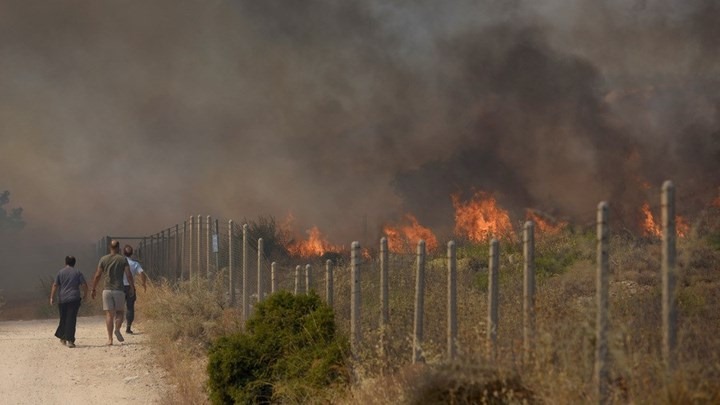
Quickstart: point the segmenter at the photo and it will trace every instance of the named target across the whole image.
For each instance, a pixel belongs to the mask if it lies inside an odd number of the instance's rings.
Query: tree
[[[17,231],[23,228],[25,223],[22,217],[23,208],[19,207],[10,209],[9,214],[4,206],[10,203],[10,192],[6,190],[0,193],[0,232],[4,233]]]

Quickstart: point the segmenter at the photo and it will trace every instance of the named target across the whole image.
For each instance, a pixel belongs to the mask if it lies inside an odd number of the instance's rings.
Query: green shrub
[[[318,394],[323,388],[348,380],[344,359],[348,349],[347,341],[336,333],[333,310],[321,301],[320,297],[313,292],[308,295],[296,295],[283,291],[272,295],[258,306],[252,317],[248,320],[246,332],[233,334],[219,338],[211,346],[208,354],[208,386],[211,401],[216,404],[237,403],[304,402],[312,395]]]

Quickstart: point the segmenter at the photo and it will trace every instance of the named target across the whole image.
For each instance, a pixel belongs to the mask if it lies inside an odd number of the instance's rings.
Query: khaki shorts
[[[103,290],[102,296],[103,300],[103,310],[108,311],[124,311],[126,306],[125,295],[124,291],[108,290]]]

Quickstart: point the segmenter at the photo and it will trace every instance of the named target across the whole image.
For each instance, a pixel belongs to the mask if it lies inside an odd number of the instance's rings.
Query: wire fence
[[[528,286],[528,273],[520,284],[509,281],[503,274],[522,274],[535,267],[534,256],[528,259],[528,251],[534,255],[535,245],[545,246],[542,233],[528,239],[527,226],[512,240],[500,241],[503,250],[496,255],[503,293],[498,295],[492,280],[492,241],[481,244],[461,240],[448,242],[447,251],[439,247],[435,252],[426,252],[422,241],[418,243],[417,251],[387,252],[387,240],[380,240],[377,246],[360,247],[357,255],[350,252],[334,255],[332,261],[322,257],[273,260],[268,255],[262,238],[250,232],[247,225],[224,219],[196,216],[154,234],[139,239],[136,252],[146,271],[155,278],[164,278],[173,283],[185,280],[210,280],[219,278],[226,291],[228,304],[240,308],[245,321],[249,317],[257,303],[275,291],[284,290],[299,294],[313,290],[333,306],[339,330],[352,338],[354,356],[365,361],[379,362],[382,367],[395,367],[400,359],[412,362],[461,357],[493,359],[499,357],[516,364],[521,363],[527,354],[529,338],[527,319],[534,311],[528,312],[534,304],[534,285]],[[597,238],[586,240],[589,245],[597,244],[598,253],[602,246],[600,222],[604,232],[612,228],[612,216],[600,218],[599,213],[589,225],[598,229]],[[674,229],[674,216],[664,211],[675,212],[674,204],[663,200],[663,229]],[[663,258],[663,270],[674,274],[674,246],[672,256]],[[674,327],[673,320],[667,319],[663,327],[667,335]],[[110,237],[105,237],[98,244],[100,254]],[[663,296],[663,305],[674,305],[670,296]],[[503,315],[499,320],[492,317],[499,306]],[[608,272],[608,264],[600,264],[597,272]],[[674,237],[668,242],[669,233],[663,232],[663,243],[673,243]],[[599,254],[588,259],[599,263],[604,260]],[[664,289],[664,294],[672,295],[671,286]],[[603,303],[598,297],[598,305],[607,305],[607,298]],[[497,330],[502,331],[501,339],[497,339]],[[463,315],[458,325],[457,312]]]
[[[282,290],[300,294],[314,291],[334,307],[338,330],[349,337],[352,333],[353,309],[352,294],[353,278],[350,255],[340,255],[333,260],[317,258],[292,261],[272,261],[262,252],[262,240],[248,233],[245,227],[230,221],[199,221],[197,217],[137,240],[136,256],[152,279],[165,279],[174,284],[190,280],[200,282],[218,279],[226,292],[228,305],[239,308],[245,321],[250,316],[257,302],[273,292]],[[363,247],[358,264],[360,303],[357,320],[359,335],[355,340],[355,354],[358,359],[380,362],[382,367],[393,368],[402,363],[416,361],[414,353],[421,352],[420,361],[434,361],[447,356],[448,279],[447,272],[451,260],[440,251],[425,256],[423,322],[422,341],[415,341],[418,252],[392,252],[382,259],[382,246],[379,242],[377,247]],[[475,323],[460,324],[454,342],[458,348],[457,356],[484,356],[487,340],[485,336],[487,301],[478,299],[477,278],[480,270],[458,272],[456,296],[457,311],[463,313],[463,319],[476,319]],[[503,329],[505,336],[512,331],[515,335],[506,346],[507,351],[515,351],[514,343],[520,338],[514,325]],[[111,237],[105,237],[97,245],[106,245]],[[517,271],[517,265],[504,261],[505,265]],[[461,257],[467,264],[473,257]],[[383,267],[387,274],[383,280]]]

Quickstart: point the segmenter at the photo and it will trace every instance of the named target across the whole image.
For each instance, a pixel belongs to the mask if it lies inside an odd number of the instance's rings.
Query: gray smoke
[[[720,27],[720,7],[710,0],[582,1],[378,1],[198,1],[108,2],[68,0],[39,5],[19,0],[3,0],[0,5],[0,189],[12,191],[14,205],[24,207],[25,239],[76,241],[82,247],[104,234],[150,234],[196,213],[238,219],[294,214],[299,232],[316,224],[333,242],[346,245],[366,231],[372,239],[380,225],[410,211],[423,223],[439,229],[452,227],[451,193],[491,192],[517,216],[528,206],[581,222],[589,219],[598,201],[605,198],[629,225],[643,200],[657,200],[657,189],[666,177],[676,181],[679,195],[689,196],[683,208],[691,212],[708,203],[720,182]],[[3,259],[15,273],[32,274],[53,269],[26,268],[20,254]],[[15,279],[4,266],[2,288]],[[647,180],[651,191],[639,186]]]

